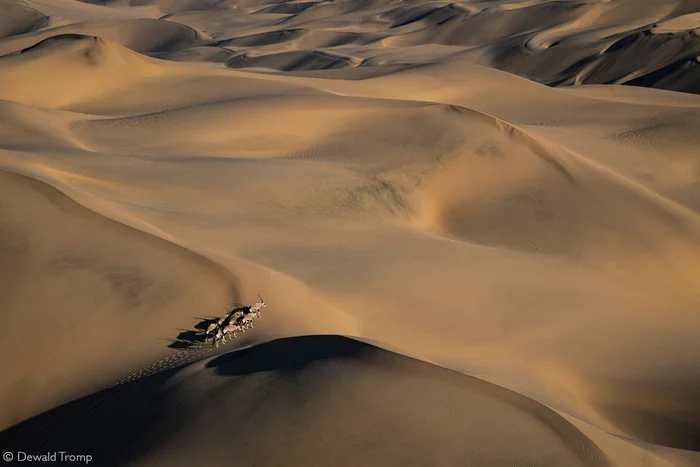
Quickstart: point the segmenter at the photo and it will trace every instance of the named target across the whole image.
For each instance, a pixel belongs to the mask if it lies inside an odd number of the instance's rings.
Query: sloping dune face
[[[222,63],[229,67],[302,73],[317,70],[345,68],[407,67],[455,59],[502,69],[548,85],[595,84],[625,84],[699,93],[700,19],[696,0],[463,1],[459,2],[396,0],[282,2],[199,0],[152,0],[93,2],[30,0],[25,6],[6,0],[0,7],[5,16],[0,27],[0,54],[15,53],[56,34],[84,34],[108,39],[141,53],[172,60]]]
[[[235,288],[235,282],[224,269],[184,249],[110,221],[76,204],[59,192],[38,181],[0,171],[0,214],[0,256],[3,266],[0,276],[0,289],[3,299],[0,317],[2,328],[16,330],[5,334],[0,346],[3,375],[0,391],[3,407],[1,424],[7,426],[73,397],[76,392],[93,391],[113,382],[114,375],[130,372],[134,366],[147,364],[156,355],[162,355],[168,350],[157,339],[170,337],[165,333],[154,340],[140,338],[145,334],[151,337],[154,324],[170,323],[171,328],[188,326],[194,310],[216,310]],[[24,357],[18,358],[18,349],[23,349]]]
[[[700,457],[700,96],[656,88],[694,91],[697,18],[694,2],[402,2],[384,1],[296,2],[140,1],[96,3],[65,0],[30,0],[1,4],[0,51],[0,315],[1,330],[0,426],[2,446],[81,448],[80,439],[94,440],[104,463],[145,465],[183,463],[270,465],[310,463],[314,465],[699,465]],[[260,293],[267,303],[262,319],[236,343],[249,350],[226,353],[173,369],[203,354],[177,350],[178,339],[233,301],[251,303]],[[115,439],[104,434],[112,426],[121,431]]]
[[[370,465],[383,458],[382,465],[493,465],[494,458],[504,465],[573,466],[608,466],[605,456],[587,437],[550,409],[524,397],[482,381],[340,336],[317,335],[277,340],[196,363],[68,404],[6,432],[3,436],[20,440],[43,422],[62,416],[61,432],[48,431],[44,436],[51,440],[45,449],[61,448],[73,452],[91,452],[100,465],[188,465],[205,462],[209,465],[227,465],[242,459],[241,465]],[[503,446],[500,438],[508,432],[508,444]]]

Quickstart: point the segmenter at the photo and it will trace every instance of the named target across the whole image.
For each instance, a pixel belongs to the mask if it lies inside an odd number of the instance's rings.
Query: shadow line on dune
[[[274,407],[301,391],[305,393],[307,403],[314,405],[317,391],[306,392],[342,374],[344,383],[332,390],[337,400],[347,400],[333,411],[349,417],[361,426],[368,422],[397,424],[397,437],[390,444],[409,439],[421,430],[385,418],[398,409],[421,410],[407,401],[394,400],[395,408],[375,413],[368,409],[383,392],[381,380],[373,393],[357,392],[365,383],[355,383],[378,371],[399,387],[404,384],[426,397],[436,397],[441,406],[477,413],[469,416],[478,427],[491,417],[503,417],[503,409],[521,422],[528,419],[538,431],[549,432],[558,447],[552,452],[567,459],[565,465],[608,466],[608,461],[600,449],[577,429],[553,411],[534,401],[495,385],[339,335],[311,335],[280,339],[215,357],[204,365],[181,373],[181,366],[148,375],[137,381],[96,393],[48,411],[0,433],[0,445],[16,450],[57,450],[91,453],[100,465],[125,465],[143,459],[156,459],[177,444],[178,435],[195,427],[208,426],[207,416],[202,417],[202,405],[213,397],[219,402],[208,409],[210,416],[231,418],[230,423],[245,433],[257,425],[250,419],[270,404]],[[523,426],[514,429],[517,436],[508,443],[525,450]],[[470,429],[452,436],[483,439]],[[508,419],[502,419],[489,430],[500,433]],[[326,434],[330,442],[343,443],[341,434]],[[451,398],[455,395],[462,399],[462,408],[452,406]],[[246,448],[245,441],[240,446],[226,433],[232,448]],[[224,402],[237,394],[247,394],[244,399]],[[417,454],[430,457],[430,450],[418,449]],[[214,380],[207,370],[212,370],[222,378]],[[483,400],[488,406],[479,408],[473,404]],[[416,386],[411,382],[420,380],[430,384]],[[218,406],[224,413],[210,412]],[[533,450],[528,456],[542,457]],[[503,459],[512,458],[511,454],[503,453]],[[357,436],[370,436],[361,430]],[[259,388],[248,394],[250,387]],[[542,465],[554,465],[549,460]],[[452,448],[472,450],[468,447]],[[441,417],[442,411],[433,416]]]

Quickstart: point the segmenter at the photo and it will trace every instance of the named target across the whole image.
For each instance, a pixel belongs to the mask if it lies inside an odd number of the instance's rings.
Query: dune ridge
[[[501,462],[559,466],[608,466],[604,454],[585,436],[554,412],[528,399],[479,380],[392,353],[345,337],[316,335],[274,340],[254,347],[214,357],[79,400],[4,432],[2,436],[21,438],[34,424],[40,426],[49,419],[63,417],[62,430],[43,435],[49,442],[40,448],[52,450],[53,446],[93,452],[103,465],[144,464],[153,465],[187,465],[208,451],[210,462],[223,463],[236,456],[271,465],[355,465],[385,458],[390,466],[418,462],[424,465],[441,465],[444,460],[468,459],[475,464],[488,464],[495,450],[500,450],[498,433],[505,428],[512,434],[507,453],[500,453]],[[118,428],[135,425],[146,427],[147,441]],[[239,440],[235,453],[219,447],[232,437]],[[114,441],[122,447],[117,457],[109,455]],[[404,421],[400,424],[387,423],[386,415],[397,416]],[[324,436],[325,429],[341,432],[332,437]],[[269,450],[269,444],[277,444],[279,449]],[[110,425],[110,437],[103,430]],[[178,451],[177,459],[172,457],[172,450]],[[213,439],[202,433],[217,434]]]
[[[195,1],[171,1],[100,4],[34,1],[20,7],[6,0],[16,28],[0,34],[0,54],[15,53],[57,34],[82,34],[103,37],[141,53],[172,60],[221,63],[234,68],[249,68],[286,72],[298,72],[339,68],[394,66],[406,67],[455,58],[500,69],[552,86],[579,84],[625,84],[696,93],[697,58],[700,54],[700,28],[697,24],[696,4],[691,0],[636,1],[631,0],[558,2],[486,2],[352,1],[287,3]]]

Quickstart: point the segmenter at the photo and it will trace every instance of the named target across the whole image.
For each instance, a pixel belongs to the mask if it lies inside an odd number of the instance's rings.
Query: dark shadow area
[[[124,465],[148,452],[151,447],[158,445],[159,440],[178,431],[178,424],[171,421],[166,412],[170,403],[164,383],[180,369],[173,369],[143,378],[134,384],[127,384],[107,389],[71,402],[45,412],[0,432],[0,450],[13,452],[40,453],[61,451],[93,455],[92,465],[111,467]],[[51,462],[52,465],[76,465],[67,463]]]
[[[528,465],[557,466],[608,466],[604,456],[595,445],[561,417],[535,401],[489,383],[342,336],[332,335],[312,335],[274,340],[251,348],[220,355],[204,366],[167,370],[127,384],[93,394],[39,415],[0,433],[0,446],[4,450],[35,452],[66,451],[93,455],[92,465],[112,467],[146,461],[154,465],[238,465],[242,466],[313,465],[440,465],[437,456],[446,449],[461,451],[455,458],[476,459],[474,465],[486,465],[484,459],[499,459],[502,465],[516,465],[520,450],[532,458]],[[554,435],[552,452],[543,453],[529,445],[532,428],[546,436]],[[433,431],[443,423],[461,420],[457,429]],[[493,437],[500,432],[511,449],[501,449]],[[527,430],[517,427],[520,419],[532,424]],[[432,406],[428,412],[423,409],[428,402]],[[504,410],[515,418],[501,416]]]
[[[234,352],[224,354],[207,363],[207,367],[216,369],[217,373],[226,376],[237,376],[267,371],[297,371],[315,362],[325,360],[346,358],[356,356],[366,350],[378,350],[367,344],[345,337],[337,335],[312,335],[279,339],[264,344]]]
[[[700,94],[700,62],[695,56],[684,58],[652,72],[631,80],[623,84],[634,86],[655,88],[688,93]]]
[[[603,413],[626,431],[635,435],[648,442],[665,446],[692,451],[700,452],[700,413],[693,414],[690,410],[685,413],[676,414],[658,413],[648,410],[629,408],[618,406],[603,407]]]
[[[126,465],[149,452],[175,435],[190,418],[196,418],[196,407],[184,406],[177,401],[177,390],[166,382],[182,368],[174,368],[141,379],[136,382],[107,389],[54,408],[0,432],[0,447],[3,451],[23,451],[29,453],[61,451],[91,454],[93,458],[92,464],[106,467]],[[220,375],[229,376],[242,375],[275,370],[297,370],[317,361],[348,357],[373,348],[367,344],[341,336],[327,335],[278,339],[252,348],[227,353],[211,361],[206,367],[214,367]],[[51,465],[62,465],[59,461]],[[177,405],[177,411],[170,410]]]
[[[204,343],[204,334],[200,332],[194,331],[186,331],[179,333],[177,339],[173,340],[171,339],[172,343],[167,346],[170,348],[180,350],[188,349]]]

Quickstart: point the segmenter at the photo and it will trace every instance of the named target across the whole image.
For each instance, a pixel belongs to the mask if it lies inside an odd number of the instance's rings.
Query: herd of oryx
[[[254,303],[253,305],[236,308],[228,312],[226,316],[220,318],[215,322],[209,325],[205,332],[205,342],[212,341],[213,345],[217,347],[228,339],[236,338],[236,332],[242,332],[253,327],[253,321],[257,318],[261,316],[261,309],[266,306],[262,297],[258,296],[260,300]]]

